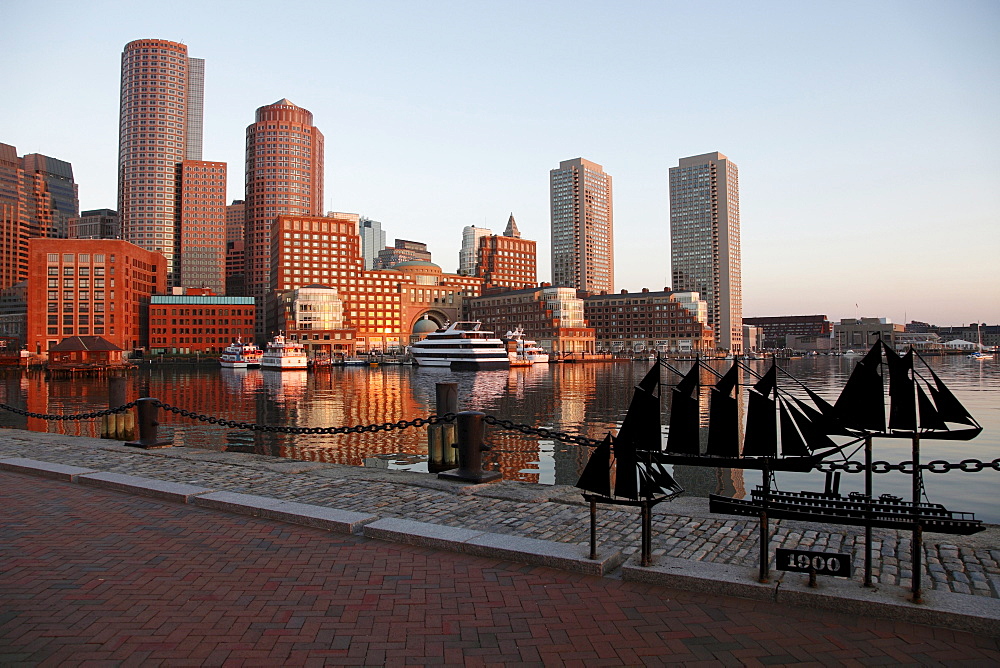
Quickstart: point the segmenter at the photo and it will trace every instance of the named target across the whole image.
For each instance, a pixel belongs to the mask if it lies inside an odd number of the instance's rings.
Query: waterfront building
[[[744,321],[743,333],[744,352],[752,352],[761,351],[764,349],[763,340],[763,330],[760,326],[746,324]]]
[[[12,286],[5,288],[0,288],[0,344],[4,345],[6,352],[23,349],[25,345],[27,329],[27,281],[23,281]]]
[[[685,302],[673,298],[674,293],[668,289],[654,292],[644,288],[636,294],[623,290],[617,294],[590,295],[584,301],[586,322],[595,329],[595,338],[598,352],[625,353],[666,353],[683,354],[711,352],[715,349],[714,332],[708,325],[700,321],[694,312],[685,308],[689,294],[681,295]]]
[[[35,153],[23,156],[21,160],[25,181],[25,194],[28,198],[27,221],[30,237],[43,237],[67,238],[72,227],[80,217],[78,187],[74,181],[71,163]]]
[[[787,346],[787,337],[791,336],[800,337],[823,337],[830,338],[833,330],[833,325],[826,315],[808,315],[763,316],[743,318],[744,325],[751,325],[761,328],[762,345],[764,349],[780,349]]]
[[[27,348],[36,355],[42,355],[65,338],[75,336],[99,336],[126,351],[145,348],[148,344],[148,306],[152,295],[165,293],[167,260],[161,254],[141,248],[124,240],[111,239],[91,240],[36,238],[29,241],[27,295]]]
[[[834,325],[834,335],[837,350],[842,352],[850,350],[861,353],[865,352],[881,338],[888,345],[895,348],[897,334],[905,332],[905,326],[901,324],[895,324],[886,318],[864,317],[862,318],[848,318],[842,319]]]
[[[359,232],[361,240],[362,254],[365,269],[373,269],[380,250],[384,249],[386,236],[380,222],[361,216],[359,222]]]
[[[246,128],[246,187],[245,198],[246,224],[244,237],[246,258],[245,283],[247,296],[255,297],[258,308],[257,337],[263,339],[268,292],[273,289],[272,271],[277,266],[270,255],[274,229],[278,216],[321,216],[323,210],[324,136],[314,124],[312,113],[286,99],[256,109],[255,122]]]
[[[482,321],[484,329],[491,330],[501,335],[518,327],[523,328],[525,338],[533,340],[552,355],[591,354],[595,352],[595,331],[584,319],[584,300],[577,289],[544,284],[537,287],[514,290],[495,289],[487,291],[481,296],[465,299],[462,319]]]
[[[373,265],[373,269],[390,269],[399,263],[413,261],[431,262],[431,254],[427,249],[426,243],[396,239],[393,247],[387,247],[379,251]]]
[[[239,336],[244,342],[253,341],[255,312],[253,298],[243,297],[220,296],[207,289],[193,288],[172,288],[171,294],[151,296],[149,306],[149,346],[151,354],[169,353],[174,354],[219,354]]]
[[[458,274],[471,276],[475,274],[476,268],[479,258],[479,243],[481,238],[493,234],[489,228],[473,226],[467,226],[463,228],[462,245],[460,250]]]
[[[267,308],[269,336],[289,320],[288,291],[313,286],[333,289],[343,304],[344,328],[330,332],[329,349],[334,352],[345,347],[342,342],[349,340],[357,352],[400,350],[410,342],[412,330],[417,320],[427,316],[436,326],[459,316],[463,296],[480,293],[482,279],[444,274],[438,266],[421,259],[397,263],[392,269],[365,271],[362,257],[358,214],[335,214],[326,217],[279,216],[273,229],[271,254],[274,268],[270,303]],[[327,332],[305,331],[288,331],[290,338],[314,347],[325,340]]]
[[[672,283],[677,291],[697,291],[708,304],[708,323],[714,330],[719,348],[738,354],[742,352],[742,304],[740,226],[738,173],[736,165],[721,153],[715,152],[680,159],[678,166],[669,169],[671,253]]]
[[[225,294],[229,296],[246,296],[245,275],[246,266],[245,255],[245,243],[242,240],[227,242],[226,251],[225,282]]]
[[[552,284],[558,287],[570,287],[594,293],[614,291],[614,259],[612,177],[604,172],[602,165],[580,158],[560,162],[559,168],[550,170],[550,185]]]
[[[182,199],[178,184],[184,160],[202,160],[204,60],[189,57],[186,45],[165,40],[142,39],[127,43],[122,53],[120,105],[118,207],[123,238],[139,247],[162,254],[166,258],[167,284],[174,287],[181,284],[180,262],[182,227]]]
[[[19,158],[15,146],[0,143],[0,289],[13,286],[27,279],[28,241],[33,238],[66,238],[71,228],[79,218],[77,187],[73,181],[72,166],[67,162],[39,154],[29,154]]]
[[[479,245],[474,275],[483,278],[485,287],[501,287],[516,289],[537,285],[536,241],[522,239],[514,218],[511,213],[503,235],[488,235],[479,237]]]
[[[121,238],[120,218],[117,211],[109,209],[95,209],[81,212],[79,219],[70,225],[69,238],[84,239],[110,239]]]
[[[180,286],[206,288],[219,295],[225,291],[226,248],[226,187],[227,171],[225,162],[186,160],[178,165],[177,178],[179,234],[176,245],[178,252],[175,267]]]

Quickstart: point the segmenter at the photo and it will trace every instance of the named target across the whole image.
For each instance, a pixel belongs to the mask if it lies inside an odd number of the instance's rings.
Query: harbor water
[[[341,427],[413,420],[435,413],[435,387],[440,381],[458,384],[459,410],[479,410],[503,420],[599,439],[620,426],[635,386],[650,367],[651,361],[638,362],[546,364],[492,371],[465,372],[397,365],[334,367],[314,372],[222,368],[205,365],[147,364],[127,376],[127,398],[149,396],[197,414],[262,425],[308,427]],[[175,446],[253,453],[301,460],[427,472],[427,431],[421,428],[343,435],[294,435],[227,428],[160,411],[160,436],[172,439]],[[977,361],[961,356],[927,358],[929,364],[983,427],[983,433],[970,442],[921,440],[920,461],[978,459],[987,463],[1000,456],[1000,360]],[[587,447],[487,427],[484,466],[501,471],[505,479],[548,485],[574,485],[591,452]],[[40,414],[78,414],[109,408],[109,384],[106,378],[47,379],[34,375],[0,377],[0,402]],[[989,469],[979,472],[925,473],[926,499],[955,511],[973,512],[984,522],[1000,523],[1000,472]],[[783,370],[830,402],[835,401],[858,358],[821,356],[778,361]],[[713,468],[677,467],[671,472],[690,495],[705,496],[713,492],[744,499],[760,481],[760,472]],[[23,417],[9,411],[0,411],[0,427],[98,437],[98,420],[62,421]],[[875,439],[873,459],[896,463],[912,459],[909,439]],[[814,472],[778,474],[776,482],[781,489],[823,491],[825,475]],[[910,500],[911,477],[901,472],[874,475],[875,494],[890,493]],[[842,474],[840,492],[863,491],[863,474]],[[663,425],[667,425],[669,385],[679,378],[665,369],[663,376]],[[798,384],[786,377],[778,383],[794,395],[805,398]],[[771,361],[746,362],[751,372],[762,374]],[[863,453],[850,447],[845,453],[862,462]],[[683,373],[692,363],[680,361],[671,364]],[[745,372],[743,383],[753,384],[753,374]],[[716,361],[719,372],[732,362]]]

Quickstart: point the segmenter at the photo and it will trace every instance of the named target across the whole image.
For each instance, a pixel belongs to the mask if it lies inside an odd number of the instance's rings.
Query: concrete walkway
[[[908,535],[877,531],[880,585],[874,591],[860,586],[860,550],[852,534],[816,531],[812,526],[782,522],[771,547],[805,547],[856,554],[854,579],[820,578],[820,589],[809,590],[803,575],[775,572],[771,585],[756,584],[756,523],[712,517],[702,499],[684,499],[659,506],[654,516],[654,567],[641,568],[634,557],[639,544],[636,516],[626,511],[600,510],[600,560],[587,560],[588,510],[576,490],[509,482],[476,486],[440,481],[435,476],[270,459],[262,456],[174,448],[144,451],[108,441],[11,430],[0,431],[0,469],[21,474],[4,476],[5,498],[11,478],[19,487],[42,490],[65,489],[74,494],[108,494],[97,487],[186,503],[161,505],[198,526],[206,512],[245,527],[252,521],[214,513],[219,510],[304,525],[339,534],[336,539],[286,525],[279,531],[324,536],[335,544],[387,546],[371,539],[395,542],[400,553],[428,555],[427,549],[447,550],[456,565],[484,558],[495,567],[504,558],[506,569],[555,577],[654,595],[658,599],[678,597],[680,589],[700,592],[693,600],[721,601],[758,610],[796,606],[795,617],[826,609],[863,617],[876,629],[875,618],[917,624],[975,632],[981,640],[966,636],[960,644],[995,652],[1000,623],[998,532],[995,527],[969,538],[925,535],[925,604],[910,604],[907,591]],[[153,503],[112,495],[94,503]],[[72,485],[37,481],[39,474],[82,484]],[[17,521],[32,522],[32,505],[23,506]],[[9,571],[4,573],[4,597],[15,595],[10,591]],[[134,521],[118,527],[118,532],[136,530]],[[633,663],[619,655],[611,663]],[[8,638],[7,625],[2,625],[0,638]],[[735,593],[744,600],[718,597]],[[157,524],[141,525],[155,533]],[[261,521],[273,533],[276,525]]]

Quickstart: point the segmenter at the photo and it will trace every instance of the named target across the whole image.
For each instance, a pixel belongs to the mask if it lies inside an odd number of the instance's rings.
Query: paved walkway
[[[9,472],[0,472],[0,666],[150,665],[506,665],[585,666],[620,665],[997,665],[1000,661],[1000,640],[963,632],[682,591],[380,541],[209,510]],[[91,447],[56,449],[67,456],[97,460],[107,465],[117,459]],[[124,460],[172,462],[189,477],[195,473],[183,460],[123,452]],[[9,433],[1,435],[5,457],[11,455]],[[244,483],[261,479],[246,470]],[[23,447],[15,456],[30,456]]]

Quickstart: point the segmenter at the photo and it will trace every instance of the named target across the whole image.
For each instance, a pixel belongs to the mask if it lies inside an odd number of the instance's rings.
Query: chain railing
[[[38,413],[21,409],[5,404],[0,404],[0,409],[31,418],[41,419],[55,421],[71,421],[93,419],[114,414],[122,413],[136,407],[138,401],[133,401],[126,404],[113,408],[87,413],[64,415]]]
[[[265,425],[210,416],[170,405],[157,399],[151,399],[150,405],[189,419],[229,428],[270,433],[282,433],[296,435],[334,435],[388,432],[409,428],[456,422],[457,414],[452,412],[409,420],[362,425],[331,427],[302,427]],[[484,415],[483,422],[499,429],[580,446],[597,447],[601,441],[552,429],[522,424],[490,415]],[[56,421],[88,420],[125,412],[137,406],[138,401],[133,401],[117,407],[94,412],[65,415],[38,413],[0,403],[0,409],[31,418]],[[946,473],[952,471],[959,471],[971,473],[986,470],[1000,471],[1000,457],[991,461],[983,461],[976,459],[965,459],[957,463],[940,460],[935,460],[919,465],[919,469],[933,473]],[[866,465],[858,461],[820,462],[814,469],[825,473],[839,471],[850,473],[863,473]],[[896,464],[886,461],[874,461],[871,469],[873,473],[899,472],[911,475],[914,471],[913,461],[904,461]]]

